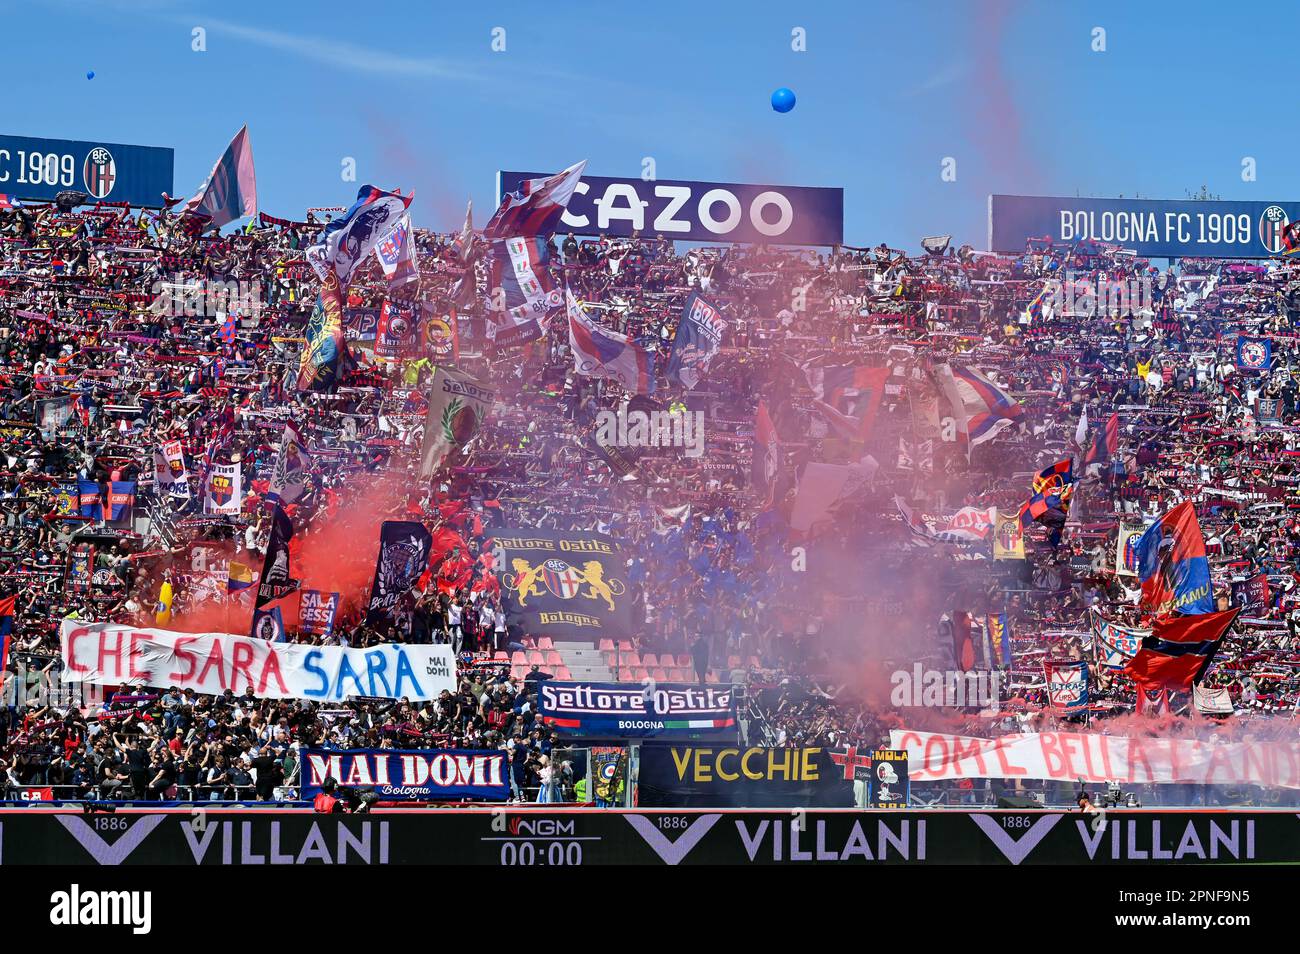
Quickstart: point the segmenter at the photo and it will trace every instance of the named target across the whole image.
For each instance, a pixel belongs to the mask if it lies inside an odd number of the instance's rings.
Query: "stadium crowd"
[[[702,415],[706,453],[694,458],[673,447],[641,449],[631,473],[619,473],[594,443],[597,416],[631,397],[611,380],[577,375],[564,333],[499,351],[489,338],[490,277],[482,245],[457,234],[417,233],[422,314],[446,317],[457,334],[454,359],[423,349],[383,356],[363,326],[350,327],[347,376],[332,392],[298,391],[293,375],[318,284],[304,257],[330,212],[291,222],[263,215],[236,231],[202,232],[169,210],[41,204],[0,211],[0,596],[15,596],[0,723],[0,761],[7,789],[68,785],[82,797],[277,799],[296,786],[301,746],[506,748],[519,797],[572,798],[583,762],[536,717],[538,680],[565,675],[541,637],[511,628],[487,560],[494,526],[599,530],[617,537],[626,555],[637,626],[605,649],[620,679],[733,682],[746,687],[749,741],[771,745],[880,746],[901,725],[1007,731],[1132,713],[1133,684],[1099,664],[1088,707],[1066,715],[1048,705],[1043,658],[1098,659],[1097,621],[1140,626],[1136,578],[1123,571],[1123,531],[1191,499],[1208,543],[1216,600],[1246,606],[1204,681],[1230,701],[1215,712],[1186,699],[1187,715],[1220,725],[1292,723],[1298,692],[1300,449],[1293,321],[1300,309],[1300,272],[1284,258],[1261,264],[1188,260],[1162,270],[1117,247],[1033,243],[1019,256],[937,246],[916,256],[882,246],[814,252],[762,247],[678,248],[662,237],[551,238],[551,271],[600,323],[654,352],[659,382],[653,407]],[[237,633],[252,608],[226,592],[232,560],[259,567],[271,526],[264,496],[285,421],[300,425],[315,462],[309,488],[287,509],[299,538],[370,539],[388,515],[456,528],[470,550],[444,559],[383,626],[364,623],[364,592],[346,593],[331,635],[288,635],[358,647],[383,642],[452,642],[461,656],[460,691],[429,702],[356,700],[344,706],[122,687],[88,701],[59,682],[59,622],[70,618],[202,629],[224,612]],[[919,661],[954,669],[954,626],[1001,617],[1014,649],[997,718],[964,710],[901,712],[889,703],[886,673]],[[470,445],[429,480],[418,479],[427,385],[437,361],[450,360],[495,390],[495,407]],[[946,363],[973,368],[1019,403],[1014,425],[975,447],[955,433],[933,370]],[[1077,481],[1064,526],[1029,526],[1022,558],[992,559],[997,512],[1016,514],[1041,469],[1073,455]],[[722,310],[729,333],[697,388],[684,391],[663,379],[684,302],[698,291]],[[239,515],[203,514],[197,487],[216,464],[238,464],[245,491]],[[179,502],[154,485],[154,453],[179,440],[196,492]],[[381,309],[388,285],[372,260],[348,289],[348,316]],[[105,514],[87,517],[78,480],[99,484]],[[114,484],[136,482],[124,517],[112,518]],[[1241,359],[1239,336],[1267,344],[1267,361]],[[847,386],[830,386],[841,368],[860,369]],[[757,453],[760,406],[771,425]]]

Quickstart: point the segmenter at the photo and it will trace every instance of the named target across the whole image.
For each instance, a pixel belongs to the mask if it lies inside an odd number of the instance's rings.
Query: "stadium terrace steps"
[[[557,641],[553,643],[555,651],[559,653],[574,680],[609,682],[614,681],[614,673],[607,664],[604,655],[589,642]]]

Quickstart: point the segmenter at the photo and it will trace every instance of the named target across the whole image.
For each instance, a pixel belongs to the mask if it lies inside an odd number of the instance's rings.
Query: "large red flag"
[[[1220,641],[1239,613],[1240,608],[1219,612],[1195,615],[1175,616],[1155,621],[1151,634],[1143,638],[1141,649],[1127,662],[1124,670],[1142,688],[1165,688],[1185,691],[1200,679],[1218,651]]]

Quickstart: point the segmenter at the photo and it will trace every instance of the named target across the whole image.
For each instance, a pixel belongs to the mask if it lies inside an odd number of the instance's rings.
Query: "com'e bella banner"
[[[1067,781],[1138,783],[1252,784],[1300,790],[1300,742],[1261,741],[1248,743],[1216,743],[1187,738],[1133,738],[1077,733],[1033,733],[1007,736],[994,740],[906,730],[891,730],[891,748],[908,751],[911,781],[918,782],[965,778],[1040,779]]]

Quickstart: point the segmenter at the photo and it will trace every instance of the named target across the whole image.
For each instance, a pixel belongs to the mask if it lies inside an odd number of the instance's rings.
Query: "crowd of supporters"
[[[363,327],[351,328],[346,376],[332,392],[298,391],[294,372],[318,283],[303,257],[330,213],[294,221],[264,217],[226,235],[199,231],[166,210],[41,205],[0,210],[0,596],[15,596],[0,723],[0,762],[8,789],[64,785],[82,797],[280,799],[295,789],[302,746],[506,748],[519,797],[570,798],[584,765],[537,717],[537,681],[567,674],[538,635],[511,627],[487,560],[494,527],[597,529],[616,537],[626,557],[636,624],[605,653],[618,679],[731,682],[745,687],[747,736],[754,745],[880,746],[891,728],[937,724],[975,734],[1105,720],[1134,710],[1133,684],[1099,666],[1087,711],[1064,716],[1047,705],[1043,657],[1096,659],[1095,621],[1140,625],[1136,580],[1117,571],[1117,533],[1186,499],[1196,502],[1220,603],[1250,599],[1204,682],[1227,690],[1230,711],[1201,717],[1226,731],[1296,731],[1300,419],[1293,367],[1300,272],[1286,262],[1189,261],[1162,270],[1115,247],[1034,243],[1021,255],[991,255],[965,247],[912,255],[892,249],[680,248],[662,237],[551,239],[551,270],[598,322],[653,351],[659,376],[655,407],[702,416],[705,454],[651,447],[622,475],[592,446],[598,411],[615,409],[630,396],[610,380],[577,375],[561,318],[541,340],[499,351],[489,338],[491,289],[482,245],[418,231],[419,306],[456,327],[455,358],[423,349],[381,356]],[[313,455],[311,486],[288,510],[300,545],[364,548],[391,515],[456,528],[472,551],[443,562],[383,625],[364,623],[364,586],[334,586],[327,558],[310,584],[345,592],[330,636],[289,635],[358,647],[383,642],[451,642],[461,655],[460,692],[427,702],[357,700],[344,706],[125,687],[95,695],[60,681],[59,623],[72,618],[239,632],[252,610],[225,590],[231,560],[258,567],[270,530],[267,483],[285,421],[297,422]],[[918,661],[953,669],[953,623],[1004,615],[1014,651],[996,717],[966,709],[910,713],[890,703],[889,673]],[[1079,483],[1065,527],[1028,530],[1026,560],[992,560],[992,525],[960,544],[921,538],[898,516],[897,497],[942,529],[961,510],[1017,512],[1041,468],[1073,454]],[[495,406],[469,447],[428,480],[418,479],[424,394],[436,362],[451,360],[495,391]],[[948,362],[977,369],[1024,408],[1014,427],[972,448],[945,419],[933,369]],[[686,298],[697,291],[722,310],[728,334],[696,389],[683,390],[663,378]],[[204,515],[197,487],[215,464],[239,464],[246,493],[238,516]],[[189,502],[171,500],[154,486],[154,452],[166,441],[180,441],[196,489]],[[388,286],[372,261],[348,289],[349,315],[380,308]],[[876,369],[881,391],[826,388],[830,368]],[[1265,368],[1244,370],[1236,352],[1239,335],[1270,344]],[[85,496],[60,500],[80,480],[100,486],[106,513],[85,516]],[[756,413],[762,404],[774,435],[763,467],[755,464]],[[826,489],[806,476],[821,463],[864,477]],[[128,516],[109,520],[114,483],[136,482]],[[1114,418],[1113,447],[1096,432]]]

